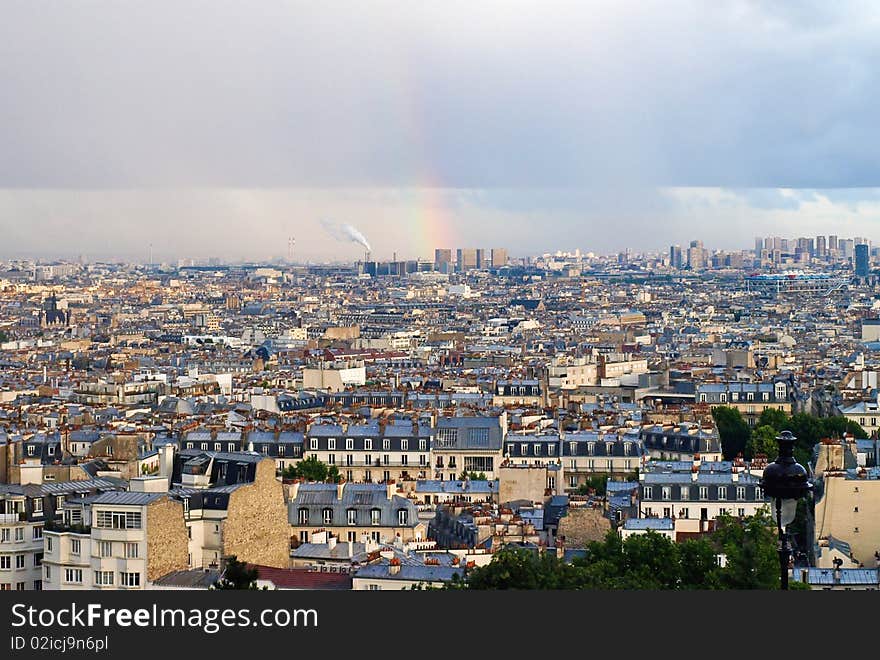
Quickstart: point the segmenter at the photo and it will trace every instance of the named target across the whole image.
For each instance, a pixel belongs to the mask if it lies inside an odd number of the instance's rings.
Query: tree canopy
[[[225,569],[220,579],[214,584],[214,588],[220,590],[244,590],[257,589],[258,570],[254,567],[249,568],[247,564],[238,560],[236,555],[232,555],[227,558]]]
[[[315,456],[311,456],[300,461],[295,465],[288,466],[283,473],[283,477],[291,479],[301,478],[308,481],[340,483],[341,477],[338,468],[334,465],[328,466]]]
[[[733,460],[740,454],[745,454],[751,435],[751,430],[738,409],[724,406],[713,407],[712,413],[718,432],[721,444],[724,460]]]
[[[499,589],[632,589],[667,590],[716,589],[778,589],[780,585],[775,526],[765,509],[755,515],[742,519],[725,516],[718,518],[716,530],[712,535],[677,543],[653,531],[630,536],[624,541],[615,530],[609,531],[603,540],[590,543],[582,556],[567,564],[551,552],[539,553],[512,545],[497,552],[489,564],[472,570],[463,584],[457,583],[449,587],[482,590]],[[723,568],[716,559],[720,554],[727,558]]]

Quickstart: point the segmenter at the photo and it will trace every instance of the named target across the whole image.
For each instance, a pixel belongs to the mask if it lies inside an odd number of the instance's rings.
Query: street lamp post
[[[774,462],[765,467],[761,481],[761,485],[765,496],[773,500],[778,530],[781,589],[788,590],[788,569],[791,556],[791,549],[786,528],[795,518],[798,501],[806,496],[813,487],[806,469],[794,460],[793,451],[796,438],[791,432],[786,430],[776,437],[779,447],[779,454]]]

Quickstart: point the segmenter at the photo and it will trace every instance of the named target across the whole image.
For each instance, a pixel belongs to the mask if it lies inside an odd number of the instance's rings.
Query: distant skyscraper
[[[477,249],[458,248],[457,251],[456,265],[459,272],[463,272],[469,270],[477,269]]]
[[[863,243],[855,246],[855,275],[858,277],[868,277],[870,273],[869,252],[869,246]]]
[[[682,248],[678,245],[672,245],[670,248],[670,266],[673,268],[682,268]]]
[[[434,266],[437,271],[446,273],[451,270],[452,258],[452,249],[445,249],[437,248],[435,252]]]
[[[476,249],[476,269],[483,269],[487,267],[487,264],[485,256],[485,249]]]
[[[499,268],[505,266],[508,260],[508,253],[506,248],[493,248],[491,251],[491,264],[493,268]]]
[[[760,257],[762,251],[764,246],[764,239],[761,237],[755,237],[755,246],[754,253],[756,257]]]
[[[827,255],[827,249],[826,238],[824,235],[816,236],[816,256],[819,258],[825,258]]]
[[[833,255],[835,256],[839,254],[839,248],[838,237],[835,235],[829,235],[828,240],[828,244],[829,254]]]
[[[705,267],[707,261],[706,256],[706,251],[701,240],[695,240],[690,242],[690,246],[687,252],[687,264],[692,269],[701,269]]]

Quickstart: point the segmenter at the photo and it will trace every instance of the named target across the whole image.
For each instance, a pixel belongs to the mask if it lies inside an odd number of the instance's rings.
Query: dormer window
[[[354,442],[353,438],[346,438],[346,450],[350,450],[349,451],[354,449]]]
[[[334,438],[329,438],[328,441],[328,450],[335,450],[336,448],[336,439]]]
[[[364,440],[364,448],[367,452],[372,450],[372,439],[368,438]]]

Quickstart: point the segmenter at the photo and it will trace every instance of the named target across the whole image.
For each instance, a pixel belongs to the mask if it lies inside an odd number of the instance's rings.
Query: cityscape
[[[283,649],[316,639],[325,655],[335,626],[349,639],[377,637],[394,613],[393,649],[422,649],[440,621],[479,636],[535,612],[579,636],[586,609],[557,600],[597,592],[613,612],[691,591],[708,612],[736,606],[736,592],[880,591],[880,162],[876,116],[879,4],[763,0],[499,1],[308,3],[301,1],[0,2],[0,598],[10,602],[9,653],[106,651],[119,631],[126,650],[178,645],[173,628],[201,638],[201,653],[232,655],[235,643],[269,648],[273,631]],[[424,592],[425,607],[382,608],[380,591]],[[602,630],[615,641],[647,617],[605,616]],[[781,605],[773,611],[773,634],[784,634],[799,610]],[[499,636],[519,645],[526,631]]]
[[[754,585],[737,574],[742,533],[776,551],[777,534],[763,473],[780,451],[780,432],[794,432],[793,455],[808,471],[812,490],[786,528],[792,551],[786,574],[793,586],[814,589],[877,589],[880,585],[880,396],[877,383],[880,322],[877,281],[880,250],[861,237],[756,237],[752,249],[721,252],[696,240],[652,253],[597,254],[584,249],[514,257],[504,248],[436,248],[433,260],[372,261],[367,237],[351,225],[348,238],[368,250],[357,262],[227,263],[181,259],[176,264],[8,260],[0,265],[0,590],[214,589],[240,583],[273,589],[355,590],[493,588],[504,562],[555,561],[531,588],[550,585],[579,588],[779,588],[780,574],[774,559]],[[593,570],[616,537],[627,552],[672,556],[675,578],[664,581],[622,567],[614,580],[600,579]],[[555,582],[566,564],[577,570],[574,582]]]

